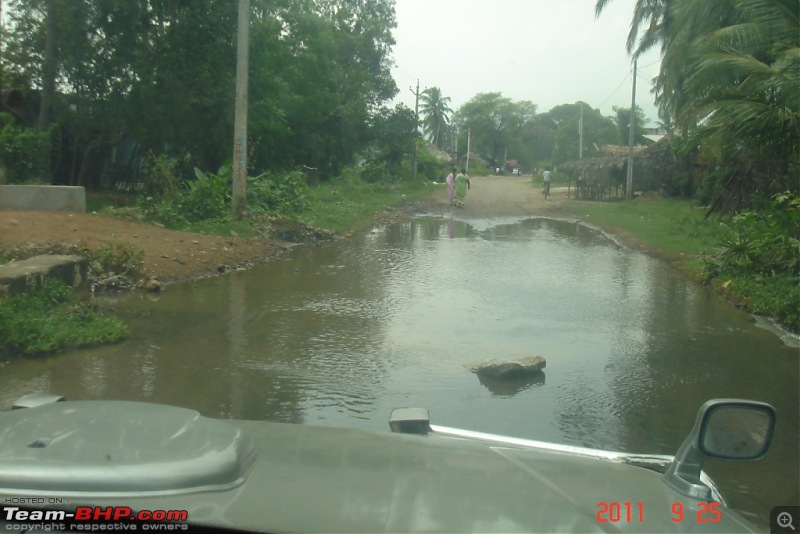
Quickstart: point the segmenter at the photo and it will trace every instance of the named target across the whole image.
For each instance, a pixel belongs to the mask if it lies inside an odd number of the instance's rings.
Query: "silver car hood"
[[[188,510],[188,523],[241,530],[295,532],[751,532],[752,525],[724,508],[718,522],[699,522],[696,505],[664,484],[659,472],[618,462],[584,457],[564,452],[488,444],[478,440],[435,435],[422,436],[249,421],[221,421],[205,418],[191,410],[133,402],[69,401],[0,414],[0,500],[30,496],[59,497],[69,509],[79,505],[127,506],[137,510]],[[623,511],[622,521],[601,522],[598,513],[603,503],[616,503]],[[679,501],[686,513],[681,523],[672,521],[671,506]],[[631,503],[632,518],[625,518],[625,503]]]

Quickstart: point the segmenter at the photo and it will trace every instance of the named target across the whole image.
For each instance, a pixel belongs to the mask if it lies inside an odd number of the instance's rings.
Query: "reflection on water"
[[[748,316],[714,299],[661,262],[620,246],[595,229],[574,222],[546,219],[474,221],[430,218],[381,228],[357,238],[295,249],[288,258],[243,273],[170,288],[164,294],[123,296],[105,301],[132,325],[133,338],[116,346],[77,351],[56,357],[5,364],[0,372],[0,400],[5,404],[26,393],[54,391],[73,399],[104,398],[160,402],[198,409],[204,415],[388,430],[388,416],[394,406],[428,407],[436,424],[584,446],[673,455],[692,426],[699,405],[711,397],[741,397],[767,401],[778,408],[777,446],[761,464],[714,464],[708,470],[729,493],[731,503],[765,525],[771,506],[796,503],[798,463],[798,356],[770,333],[754,327]],[[520,383],[483,383],[466,368],[471,362],[493,358],[515,358],[537,355],[547,358],[547,376]]]
[[[491,392],[494,396],[505,397],[512,397],[521,392],[536,386],[544,385],[546,377],[544,372],[539,372],[532,375],[502,379],[490,377],[482,375],[477,375],[479,382]]]

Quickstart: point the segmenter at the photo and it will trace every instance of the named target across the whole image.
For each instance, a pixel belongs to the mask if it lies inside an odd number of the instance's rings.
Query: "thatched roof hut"
[[[565,163],[559,166],[559,170],[566,172],[575,179],[585,177],[588,183],[612,187],[624,185],[627,176],[628,146],[604,145],[599,148],[599,156]],[[671,179],[675,171],[676,159],[673,153],[670,137],[666,136],[658,142],[647,147],[639,146],[633,148],[633,160],[634,164],[633,175],[634,189],[638,191],[661,191],[665,182]]]

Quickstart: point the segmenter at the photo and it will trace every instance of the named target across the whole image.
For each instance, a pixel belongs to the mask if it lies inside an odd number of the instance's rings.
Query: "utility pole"
[[[630,114],[629,133],[628,162],[626,188],[626,200],[632,200],[633,196],[633,150],[635,123],[635,105],[636,87],[637,65],[637,59],[634,57],[633,68],[633,73],[632,94]]]
[[[469,171],[470,150],[471,140],[471,128],[468,128],[467,149],[466,164],[465,171]]]
[[[452,145],[453,151],[454,164],[457,168],[459,161],[458,154],[458,129],[456,124],[452,124],[452,137],[453,141]]]
[[[235,92],[235,118],[234,131],[232,197],[232,214],[235,219],[242,219],[246,195],[247,165],[247,122],[248,100],[248,77],[249,59],[248,55],[249,41],[249,20],[250,4],[249,0],[239,0],[238,13],[237,62]]]
[[[419,90],[419,79],[417,79],[416,88],[415,92],[410,86],[409,89],[415,96],[415,128],[414,132],[415,136],[414,141],[413,172],[413,179],[415,180],[417,177],[418,150],[417,145],[417,135],[419,127],[419,122],[418,111],[420,91]]]
[[[582,159],[583,147],[583,106],[581,102],[580,107],[579,132],[579,160]]]

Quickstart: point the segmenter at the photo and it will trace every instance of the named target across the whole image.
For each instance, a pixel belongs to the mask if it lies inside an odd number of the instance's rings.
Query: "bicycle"
[[[549,181],[545,181],[543,184],[543,193],[545,197],[546,200],[548,196],[550,191],[550,183]]]

